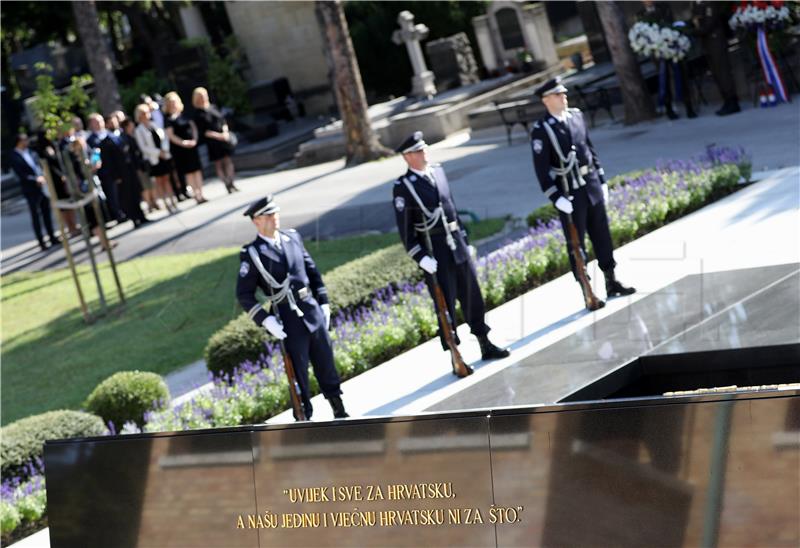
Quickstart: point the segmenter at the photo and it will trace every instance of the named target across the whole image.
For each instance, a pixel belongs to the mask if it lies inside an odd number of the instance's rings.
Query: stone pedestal
[[[497,1],[489,4],[486,15],[473,18],[472,21],[484,65],[489,73],[503,70],[507,67],[520,69],[527,52],[533,59],[534,63],[545,67],[555,65],[558,60],[552,32],[543,3],[528,4],[512,1]]]
[[[426,43],[426,51],[433,69],[436,74],[436,80],[440,90],[446,90],[473,83],[478,81],[478,68],[467,36],[464,32],[452,36]]]

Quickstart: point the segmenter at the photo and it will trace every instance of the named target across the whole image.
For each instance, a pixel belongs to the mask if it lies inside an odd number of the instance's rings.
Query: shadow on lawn
[[[141,278],[137,279],[136,265],[120,264],[120,275],[124,288],[141,287],[127,293],[126,305],[119,305],[110,270],[104,267],[100,272],[110,305],[107,314],[89,325],[84,323],[75,297],[75,307],[37,328],[36,333],[24,332],[4,341],[2,380],[4,392],[1,404],[3,424],[33,414],[53,409],[78,407],[98,383],[117,371],[136,369],[164,374],[200,358],[209,336],[241,312],[234,295],[238,263],[237,256],[226,255],[192,268],[183,274],[142,289]],[[98,311],[99,305],[93,280],[88,276],[82,283],[92,311]],[[68,291],[75,290],[70,281]]]

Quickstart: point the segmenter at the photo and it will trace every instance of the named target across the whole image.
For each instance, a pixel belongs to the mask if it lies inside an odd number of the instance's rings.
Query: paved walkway
[[[241,214],[247,204],[266,193],[276,193],[283,209],[283,225],[298,228],[304,235],[323,238],[368,230],[393,230],[389,196],[394,179],[405,170],[402,158],[392,158],[346,169],[341,161],[241,178],[238,183],[243,191],[228,196],[219,181],[208,184],[209,202],[200,206],[183,201],[180,214],[154,216],[157,222],[133,232],[129,223],[110,231],[121,243],[114,253],[117,260],[155,254],[166,254],[240,245],[252,236],[252,226]],[[607,173],[612,175],[652,166],[658,159],[685,159],[697,154],[708,144],[743,146],[752,154],[755,171],[800,165],[800,101],[769,109],[746,108],[741,114],[721,118],[713,115],[711,107],[704,107],[698,119],[660,120],[629,127],[602,121],[591,133]],[[512,146],[507,146],[503,128],[492,128],[470,135],[467,131],[432,146],[431,158],[445,164],[459,208],[472,210],[482,217],[514,216],[523,217],[546,201],[533,176],[528,140],[521,131],[516,134]],[[20,270],[36,270],[66,266],[61,248],[41,254],[32,237],[28,213],[23,204],[17,203],[4,210],[0,222],[4,273]]]
[[[686,276],[747,268],[800,263],[800,165],[760,175],[759,182],[616,250],[618,276],[637,287],[637,293],[630,297],[611,300],[603,310],[590,314],[585,312],[579,289],[569,273],[489,312],[487,322],[493,329],[493,339],[513,349],[508,359],[484,363],[479,361],[480,354],[476,339],[470,335],[465,325],[459,326],[463,358],[475,366],[477,372],[466,379],[456,380],[450,372],[450,365],[437,340],[431,340],[343,384],[343,398],[351,416],[409,415],[421,413],[438,403],[487,380],[544,348],[629,306]],[[330,408],[320,395],[313,399],[315,421],[333,420]],[[270,423],[293,422],[290,411],[271,418]],[[602,278],[594,262],[589,265],[595,283]],[[572,388],[582,386],[587,379],[575,375]],[[525,391],[524,385],[510,388]],[[598,295],[604,295],[603,288],[597,288]],[[544,405],[553,401],[535,401]],[[800,320],[800,309],[794,316]]]

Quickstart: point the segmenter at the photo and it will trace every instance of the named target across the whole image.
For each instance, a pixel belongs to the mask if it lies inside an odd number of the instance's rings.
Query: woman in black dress
[[[233,153],[235,138],[229,131],[227,123],[221,113],[210,103],[207,89],[199,87],[192,92],[192,104],[196,110],[195,121],[201,140],[207,145],[209,160],[214,162],[217,175],[224,183],[228,192],[239,191],[234,184],[234,165],[231,157]]]
[[[177,170],[185,176],[186,182],[193,190],[194,197],[198,204],[207,202],[202,193],[203,178],[201,165],[198,150],[198,132],[195,123],[187,116],[183,115],[183,104],[177,92],[171,92],[165,95],[165,113],[167,117],[165,121],[165,130],[170,143],[170,150]]]

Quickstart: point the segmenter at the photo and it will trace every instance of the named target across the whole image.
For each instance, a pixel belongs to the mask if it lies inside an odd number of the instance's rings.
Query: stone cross
[[[437,93],[434,81],[434,74],[427,69],[419,41],[425,39],[429,33],[428,27],[423,24],[414,24],[414,15],[408,11],[403,11],[399,13],[397,21],[401,28],[393,32],[392,41],[399,46],[405,43],[414,72],[412,79],[412,96],[430,98]]]

